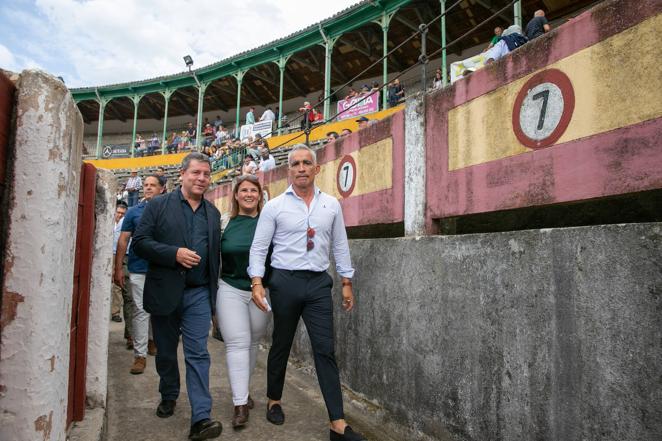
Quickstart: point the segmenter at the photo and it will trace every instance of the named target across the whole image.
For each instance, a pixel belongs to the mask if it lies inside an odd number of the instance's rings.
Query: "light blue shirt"
[[[326,271],[329,266],[330,247],[333,253],[338,274],[343,277],[350,278],[354,275],[343,217],[340,203],[333,197],[315,188],[315,194],[309,208],[303,199],[297,196],[291,185],[283,194],[269,201],[261,212],[250,251],[250,255],[248,273],[250,277],[263,277],[265,270],[265,261],[270,244],[273,243],[271,266],[278,269],[293,270]],[[315,245],[311,250],[307,250],[307,243],[309,239],[307,235],[308,225],[315,230],[315,236],[311,239]]]
[[[246,114],[246,124],[254,124],[255,122],[255,120],[254,113],[250,111]]]
[[[122,217],[119,222],[115,223],[115,225],[113,231],[113,255],[117,254],[116,253],[118,241],[120,235],[124,217]],[[127,248],[127,255],[128,253],[128,246]]]

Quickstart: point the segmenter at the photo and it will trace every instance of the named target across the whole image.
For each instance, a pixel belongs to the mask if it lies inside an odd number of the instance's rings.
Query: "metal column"
[[[167,123],[168,117],[169,101],[172,95],[176,90],[167,89],[160,92],[163,97],[165,101],[164,110],[164,121],[163,125],[162,146],[162,154],[166,154],[167,140]]]
[[[519,0],[514,3],[513,7],[514,11],[514,24],[522,28],[522,17],[521,0]]]
[[[135,145],[137,125],[137,121],[138,107],[143,95],[134,95],[130,97],[134,104],[134,114],[133,123],[132,140],[130,148],[131,157],[135,157]]]
[[[97,159],[101,159],[102,150],[101,152],[102,146],[103,131],[105,108],[110,100],[105,99],[99,97],[98,104],[99,102],[99,111],[98,128],[96,150],[96,155]]]
[[[196,142],[195,147],[199,152],[202,138],[202,119],[204,100],[204,96],[206,89],[209,84],[208,82],[201,82],[197,85],[198,91],[198,102],[197,113],[196,136]]]
[[[279,136],[282,131],[282,125],[283,105],[282,107],[283,99],[284,77],[286,63],[290,57],[290,55],[285,56],[281,56],[278,61],[273,62],[279,67],[280,74],[279,91],[279,112],[277,124],[278,132]]]
[[[240,114],[241,92],[241,88],[244,76],[246,72],[245,70],[241,70],[231,75],[237,80],[237,93],[236,116],[236,120],[235,137],[240,137]]]
[[[382,84],[385,85],[388,83],[388,33],[390,22],[393,17],[398,10],[387,13],[385,10],[382,14],[379,20],[373,21],[380,26],[382,30],[383,34],[383,73]],[[382,109],[385,109],[387,105],[387,88],[383,88],[381,92],[382,96]]]
[[[447,64],[446,36],[446,0],[440,0],[441,8],[441,35],[442,57],[441,67],[442,71],[442,83],[444,87],[448,85]]]
[[[324,41],[325,55],[325,63],[324,86],[324,102],[323,111],[324,119],[328,121],[330,114],[330,100],[329,98],[331,94],[331,73],[332,51],[336,41],[340,38],[340,36],[328,37],[320,24],[319,30]]]

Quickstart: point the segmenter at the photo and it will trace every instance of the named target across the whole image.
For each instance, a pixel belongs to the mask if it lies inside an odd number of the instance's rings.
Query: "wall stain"
[[[46,415],[42,415],[37,418],[34,423],[35,425],[35,431],[39,432],[43,432],[43,440],[46,441],[50,439],[50,435],[52,430],[53,416],[53,411],[50,411],[48,418]]]
[[[10,323],[16,318],[17,310],[18,303],[24,302],[24,297],[16,292],[6,291],[3,296],[2,305],[2,312],[0,320],[0,332],[2,332],[6,326]]]
[[[50,361],[50,372],[53,372],[55,368],[55,366],[56,356],[54,355],[49,359]]]

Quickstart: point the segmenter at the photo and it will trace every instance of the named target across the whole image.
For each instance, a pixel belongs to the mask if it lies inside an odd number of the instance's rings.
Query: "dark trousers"
[[[182,297],[182,301],[176,310],[169,315],[163,316],[151,315],[152,328],[155,343],[157,347],[156,368],[160,378],[159,391],[163,400],[177,400],[180,390],[180,380],[177,356],[177,351],[180,334],[182,338],[186,369],[186,383],[189,400],[191,407],[191,424],[210,417],[212,401],[209,389],[209,380],[210,358],[207,348],[207,341],[211,318],[210,292],[207,286],[185,289]]]
[[[331,421],[344,418],[342,395],[337,364],[335,359],[333,323],[333,306],[331,292],[333,280],[326,272],[296,271],[274,269],[269,282],[270,295],[274,321],[272,344],[268,358],[268,379],[267,396],[273,400],[281,400],[288,358],[299,320],[302,316],[312,345],[317,376],[327,409]]]

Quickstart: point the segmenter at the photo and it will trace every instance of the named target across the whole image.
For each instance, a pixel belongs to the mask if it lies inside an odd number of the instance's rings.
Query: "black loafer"
[[[192,424],[190,432],[189,439],[193,441],[199,441],[209,439],[216,438],[220,436],[222,432],[222,424],[217,421],[213,421],[209,419],[205,419]]]
[[[176,400],[162,400],[159,404],[156,411],[156,415],[161,418],[167,418],[173,415],[176,404]]]
[[[275,404],[268,408],[266,415],[267,420],[273,424],[278,425],[283,425],[285,418],[282,408],[279,404]]]
[[[367,439],[362,435],[356,432],[354,432],[352,428],[348,425],[345,429],[344,434],[340,434],[330,429],[330,441],[367,441]]]

